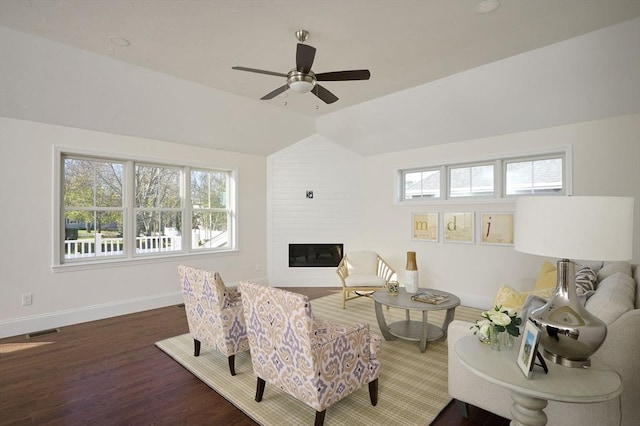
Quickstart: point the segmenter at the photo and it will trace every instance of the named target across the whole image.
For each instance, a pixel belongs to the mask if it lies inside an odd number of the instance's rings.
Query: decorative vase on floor
[[[416,260],[416,253],[411,251],[407,253],[407,257],[406,270],[405,274],[406,278],[405,289],[407,293],[412,294],[417,293],[419,286],[419,279]]]

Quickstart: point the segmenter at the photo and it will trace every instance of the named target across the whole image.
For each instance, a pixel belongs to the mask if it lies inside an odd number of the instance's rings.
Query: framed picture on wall
[[[442,230],[443,228],[443,239],[445,242],[464,243],[474,244],[475,240],[474,235],[474,212],[456,212],[454,213],[443,213]]]
[[[438,224],[439,220],[439,214],[436,212],[421,212],[419,213],[412,213],[411,228],[411,236],[412,240],[417,241],[438,242],[439,230]]]
[[[514,241],[513,231],[514,219],[514,214],[509,212],[482,212],[480,215],[480,225],[479,229],[481,234],[480,239],[481,244],[498,245],[513,245]]]

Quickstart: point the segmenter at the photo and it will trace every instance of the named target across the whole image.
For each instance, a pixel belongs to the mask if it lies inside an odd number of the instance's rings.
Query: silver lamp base
[[[606,338],[607,331],[605,323],[587,311],[578,300],[575,283],[575,264],[567,259],[557,261],[557,271],[558,281],[554,296],[543,306],[531,312],[529,317],[541,331],[540,343],[544,350],[542,355],[549,361],[569,367],[582,367],[590,365],[590,356],[597,351]]]

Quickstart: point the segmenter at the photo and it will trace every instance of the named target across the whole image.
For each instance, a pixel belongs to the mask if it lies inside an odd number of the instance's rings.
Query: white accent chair
[[[347,301],[358,297],[369,295],[357,293],[360,292],[370,293],[387,287],[389,282],[396,274],[395,270],[383,258],[373,251],[355,251],[345,254],[336,271],[342,283],[343,295],[343,308],[345,310]]]

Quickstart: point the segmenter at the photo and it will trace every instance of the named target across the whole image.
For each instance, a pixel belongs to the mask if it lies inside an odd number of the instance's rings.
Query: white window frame
[[[538,196],[561,195],[567,195],[567,189],[566,185],[567,175],[567,162],[565,153],[555,152],[557,153],[553,153],[542,155],[535,155],[524,157],[511,158],[502,160],[502,177],[504,184],[502,187],[502,197],[507,198],[522,196]],[[558,158],[562,159],[562,174],[563,178],[562,187],[560,191],[552,193],[548,192],[531,193],[527,194],[524,193],[520,194],[507,194],[507,164],[512,163],[529,162],[533,162],[541,160],[545,160],[558,159]]]
[[[495,198],[496,194],[496,179],[497,171],[500,163],[488,161],[481,162],[467,163],[447,165],[446,168],[446,174],[447,186],[446,199],[450,200],[465,199],[480,199]],[[480,194],[474,195],[475,194],[468,195],[454,196],[452,195],[451,174],[452,170],[457,169],[471,169],[475,167],[483,167],[486,166],[493,166],[493,187],[491,193],[484,195]],[[473,181],[471,181],[471,189],[473,186]]]
[[[443,173],[445,173],[445,168],[441,167],[420,168],[416,169],[407,169],[399,171],[400,175],[400,196],[402,200],[406,202],[410,202],[414,200],[438,200],[442,199],[443,195],[443,188],[446,188],[446,186],[443,182]],[[440,181],[439,196],[437,197],[419,197],[407,199],[406,198],[405,176],[408,174],[419,172],[423,173],[428,172],[435,172],[435,171],[439,172],[439,183]]]
[[[238,252],[237,227],[238,208],[237,193],[238,172],[237,168],[221,167],[217,165],[192,163],[175,163],[148,158],[127,156],[104,152],[100,152],[57,146],[53,147],[53,224],[53,251],[52,268],[55,272],[69,270],[78,270],[117,265],[122,263],[131,264],[163,261],[169,258],[220,255]],[[124,211],[123,238],[130,243],[125,245],[124,254],[117,256],[93,257],[79,259],[65,259],[63,247],[65,237],[63,188],[64,184],[64,172],[62,163],[65,156],[108,161],[120,162],[124,163],[123,207]],[[183,241],[181,250],[136,254],[134,237],[135,229],[134,163],[181,168],[182,228]],[[228,246],[223,248],[191,249],[191,233],[183,230],[190,230],[192,209],[190,197],[190,173],[191,169],[228,173],[228,193],[227,198],[228,220]]]
[[[404,205],[474,203],[513,203],[518,196],[565,195],[572,195],[572,145],[565,145],[521,152],[505,153],[489,157],[470,159],[465,159],[437,164],[429,163],[422,165],[398,166],[395,171],[396,191],[394,198],[394,203]],[[563,158],[563,190],[552,194],[548,193],[530,194],[506,195],[506,163],[511,162],[533,161],[553,158]],[[472,196],[450,197],[450,175],[449,168],[468,167],[494,164],[494,193],[490,196]],[[441,196],[437,198],[424,198],[404,199],[404,177],[406,173],[436,170],[440,169]]]

